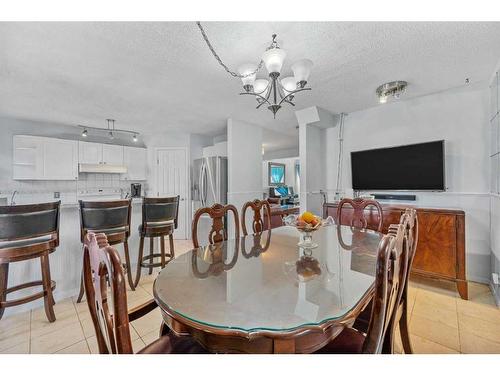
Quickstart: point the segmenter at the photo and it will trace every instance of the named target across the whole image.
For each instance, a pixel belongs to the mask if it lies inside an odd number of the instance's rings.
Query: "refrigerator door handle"
[[[200,169],[199,180],[199,191],[200,199],[202,207],[206,206],[205,205],[204,196],[204,161],[202,161]]]
[[[218,200],[217,196],[216,198],[216,193],[214,185],[213,173],[212,172],[209,164],[207,162],[208,180],[210,181],[210,185],[214,201],[214,203],[220,203]]]

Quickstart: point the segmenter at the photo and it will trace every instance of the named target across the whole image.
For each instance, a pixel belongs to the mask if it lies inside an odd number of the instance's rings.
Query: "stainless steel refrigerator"
[[[209,207],[216,203],[227,204],[228,178],[227,157],[213,156],[194,160],[192,168],[191,183],[191,190],[193,217],[197,209],[201,207]],[[207,215],[203,215],[199,222],[198,231],[198,237],[200,240],[200,244],[205,244],[205,239],[208,239],[208,235],[210,228],[210,220]]]

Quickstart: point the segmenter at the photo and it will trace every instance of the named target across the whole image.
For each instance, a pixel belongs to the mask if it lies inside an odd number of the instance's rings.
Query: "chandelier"
[[[281,71],[287,53],[277,45],[276,34],[272,34],[272,41],[270,45],[263,54],[259,64],[245,64],[239,67],[237,73],[230,70],[222,61],[211,44],[200,22],[196,22],[207,45],[215,58],[219,63],[229,74],[242,80],[244,92],[239,95],[250,95],[255,96],[257,103],[257,109],[266,104],[268,109],[272,112],[274,117],[284,103],[295,106],[293,101],[297,93],[312,89],[306,87],[307,81],[313,64],[311,60],[303,59],[295,62],[291,67],[293,75],[280,79]],[[257,80],[257,73],[261,68],[265,64],[269,79],[261,78]]]

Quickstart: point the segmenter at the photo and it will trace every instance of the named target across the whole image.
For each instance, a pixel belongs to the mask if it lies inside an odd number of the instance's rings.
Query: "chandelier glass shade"
[[[295,107],[293,100],[296,93],[312,89],[305,87],[313,65],[312,60],[304,59],[295,62],[291,67],[294,75],[280,79],[281,72],[286,56],[286,52],[277,45],[276,37],[274,33],[271,45],[262,56],[262,60],[268,73],[269,79],[255,79],[258,69],[255,64],[244,64],[238,69],[243,85],[244,92],[239,95],[251,95],[255,96],[258,104],[256,108],[260,108],[262,105],[267,104],[267,108],[273,112],[274,118],[284,102]]]

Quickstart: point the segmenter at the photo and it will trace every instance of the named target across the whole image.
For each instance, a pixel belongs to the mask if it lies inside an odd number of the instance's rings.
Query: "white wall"
[[[251,124],[236,120],[228,119],[227,135],[228,149],[228,203],[234,205],[237,209],[239,213],[244,203],[255,199],[262,199],[262,128],[256,125]],[[247,224],[250,224],[250,219]]]
[[[350,163],[350,152],[367,149],[445,139],[446,185],[448,191],[441,193],[427,193],[415,192],[417,199],[416,204],[422,206],[444,207],[464,209],[466,213],[466,230],[467,274],[469,279],[485,282],[489,280],[490,258],[489,229],[489,177],[488,95],[487,90],[476,88],[444,92],[419,98],[381,105],[366,110],[348,114],[345,121],[344,137],[344,151],[342,188],[347,195],[352,194]],[[327,151],[326,156],[328,192],[333,192],[336,184],[338,141],[338,128],[327,129]]]
[[[490,123],[490,190],[491,194],[490,199],[491,220],[490,227],[491,257],[491,272],[500,274],[500,181],[500,101],[499,94],[500,90],[499,73],[497,70],[490,84],[490,111],[489,113]],[[492,279],[491,287],[497,303],[500,307],[500,285],[494,284]]]

